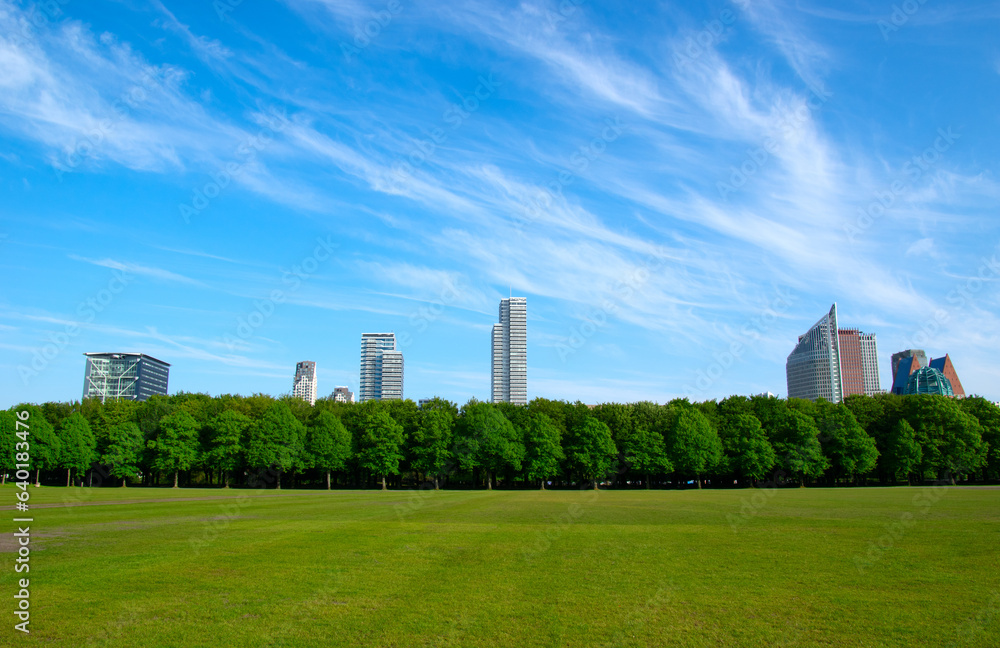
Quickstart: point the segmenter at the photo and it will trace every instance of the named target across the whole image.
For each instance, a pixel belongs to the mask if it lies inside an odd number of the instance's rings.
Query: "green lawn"
[[[228,491],[197,489],[32,489],[31,636],[14,631],[14,559],[9,520],[0,539],[0,600],[5,601],[0,645],[91,646],[516,646],[934,646],[1000,646],[1000,489],[960,488],[796,489],[773,491],[516,491],[403,492],[351,491]],[[0,488],[0,501],[14,503],[14,489]],[[166,498],[206,498],[189,501],[157,502]]]

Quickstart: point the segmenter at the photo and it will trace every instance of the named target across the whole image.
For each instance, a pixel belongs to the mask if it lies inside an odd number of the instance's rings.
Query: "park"
[[[999,507],[996,487],[935,485],[905,487],[646,490],[331,490],[32,487],[31,634],[18,637],[18,645],[163,646],[901,646],[996,646],[1000,640]],[[1,545],[3,591],[15,591],[14,546]],[[2,631],[4,645],[13,645],[11,622]],[[14,489],[9,483],[0,494],[13,501]]]

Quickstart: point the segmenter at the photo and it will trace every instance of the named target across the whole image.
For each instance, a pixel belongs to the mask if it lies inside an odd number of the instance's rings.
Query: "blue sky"
[[[888,388],[890,353],[917,345],[934,358],[949,352],[967,391],[1000,400],[998,157],[1000,150],[1000,6],[993,2],[737,2],[672,3],[235,0],[172,2],[156,0],[0,2],[0,406],[81,397],[85,351],[141,351],[171,363],[170,391],[283,394],[290,391],[295,361],[316,360],[321,396],[344,384],[357,389],[361,332],[395,331],[404,343],[406,397],[488,398],[490,329],[508,292],[529,298],[529,395],[589,402],[720,398],[734,393],[785,392],[784,360],[800,335],[837,301],[841,324],[878,335],[882,386]]]

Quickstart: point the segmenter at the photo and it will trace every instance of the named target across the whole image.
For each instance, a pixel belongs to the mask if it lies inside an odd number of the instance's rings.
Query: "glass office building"
[[[145,400],[154,394],[167,395],[169,364],[147,355],[139,353],[84,353],[87,358],[83,398],[97,398],[102,401],[123,399],[128,400]]]

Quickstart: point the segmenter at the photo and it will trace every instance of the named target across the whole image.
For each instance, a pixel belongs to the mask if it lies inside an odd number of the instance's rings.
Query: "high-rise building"
[[[877,360],[877,346],[875,334],[864,333],[856,329],[848,329],[838,328],[841,374],[844,397],[855,394],[873,395],[880,392]]]
[[[953,395],[958,398],[964,398],[966,394],[961,382],[958,377],[949,355],[947,353],[944,357],[930,360],[929,366],[940,371],[951,386],[953,390]]]
[[[312,361],[303,361],[296,364],[296,369],[293,387],[293,396],[308,401],[311,405],[315,405],[317,390],[317,382],[316,363]]]
[[[492,376],[491,389],[493,402],[507,402],[517,404],[527,404],[526,297],[512,298],[501,299],[499,310],[499,323],[494,324],[492,332]]]
[[[83,398],[99,398],[102,402],[119,399],[132,400],[145,400],[153,395],[167,395],[168,385],[169,364],[147,355],[139,353],[84,353],[87,358]]]
[[[354,403],[354,393],[350,391],[347,386],[337,386],[331,395],[331,399],[336,402],[341,402]]]
[[[786,372],[788,396],[813,400],[820,398],[836,403],[843,399],[843,390],[840,360],[840,337],[838,333],[836,302],[828,312],[804,334],[799,336],[797,345],[788,357],[786,363]]]
[[[829,312],[806,333],[800,336],[797,345],[786,361],[788,396],[813,400],[821,397],[837,404],[849,395],[860,394],[874,395],[880,392],[877,358],[876,334],[862,332],[857,329],[839,328],[837,317],[837,306],[834,302]]]
[[[928,366],[928,360],[925,351],[921,349],[910,349],[892,354],[891,359],[891,373],[893,381],[893,392],[897,393],[895,389],[895,382],[899,366],[902,361],[907,358],[917,358],[916,365],[911,365],[913,371],[920,367]],[[904,386],[906,381],[904,380]]]
[[[359,401],[377,400],[402,399],[404,370],[402,352],[396,350],[396,341],[394,333],[366,333],[362,335],[359,397]]]

